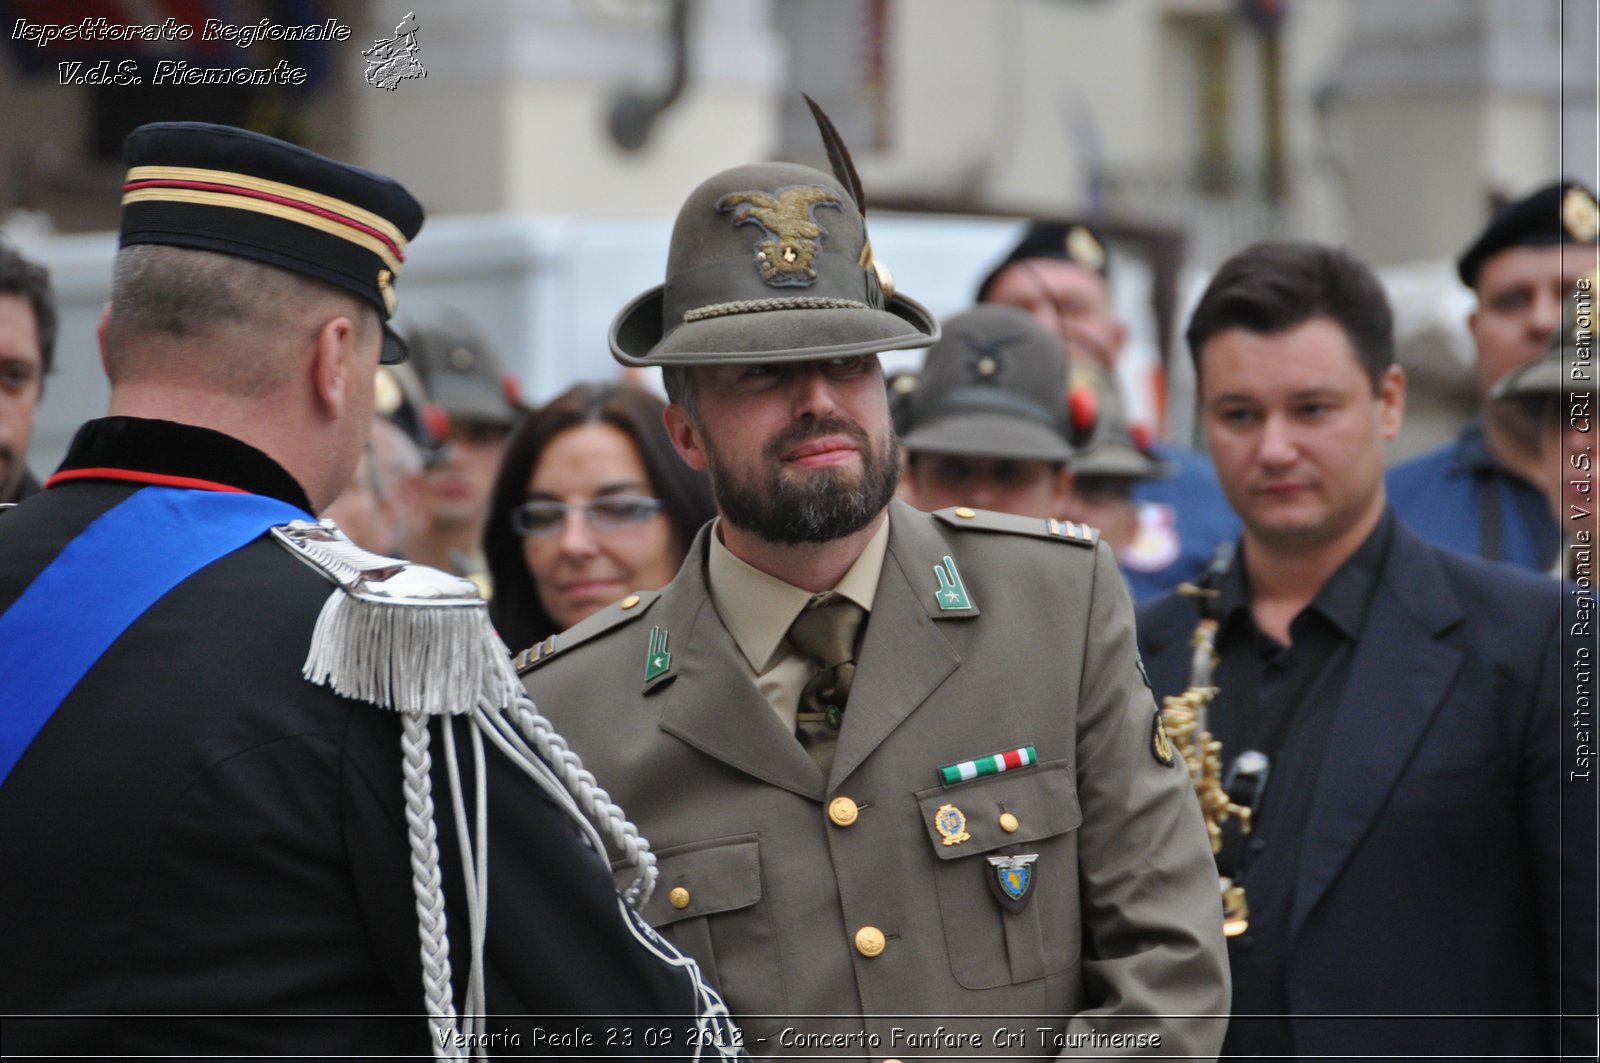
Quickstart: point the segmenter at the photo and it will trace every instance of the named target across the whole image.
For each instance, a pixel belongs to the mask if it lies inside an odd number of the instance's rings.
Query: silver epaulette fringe
[[[504,711],[514,705],[520,687],[506,651],[489,622],[486,605],[470,581],[433,569],[372,553],[354,544],[331,522],[296,522],[272,529],[277,541],[339,586],[325,604],[317,622],[303,672],[307,679],[350,697],[404,713],[427,715],[465,714],[479,708]]]

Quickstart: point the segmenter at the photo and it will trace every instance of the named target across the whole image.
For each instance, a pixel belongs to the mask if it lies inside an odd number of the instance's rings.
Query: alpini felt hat
[[[515,377],[505,372],[502,363],[487,337],[463,313],[449,309],[431,319],[414,325],[406,330],[413,364],[430,397],[452,420],[514,427],[524,414]]]
[[[1067,375],[1065,360],[1057,338],[1022,310],[1010,306],[981,305],[947,320],[941,340],[930,350],[909,401],[902,444],[908,451],[1066,463],[1076,454],[1066,395]]]
[[[858,199],[833,177],[800,164],[768,163],[736,167],[713,176],[691,192],[677,216],[669,249],[665,282],[630,302],[613,321],[608,338],[615,360],[630,366],[809,361],[928,346],[939,338],[939,324],[922,305],[893,290],[887,270],[874,260]]]

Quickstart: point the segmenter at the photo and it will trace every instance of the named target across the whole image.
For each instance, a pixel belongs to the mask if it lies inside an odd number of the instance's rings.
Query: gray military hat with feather
[[[741,166],[715,175],[691,192],[677,216],[669,249],[665,283],[636,298],[614,319],[609,336],[613,356],[624,365],[641,367],[725,363],[809,361],[928,346],[939,338],[939,324],[923,306],[895,291],[889,270],[874,256],[865,225],[865,195],[841,138],[809,97],[833,165],[834,176],[796,164],[766,163]]]

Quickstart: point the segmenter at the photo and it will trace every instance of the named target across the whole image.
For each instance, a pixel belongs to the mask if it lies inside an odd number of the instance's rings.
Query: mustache
[[[785,453],[807,442],[829,436],[844,436],[850,439],[864,451],[870,449],[870,440],[865,430],[855,423],[838,417],[827,417],[808,423],[799,423],[781,433],[764,447],[764,457],[773,460],[781,460]]]

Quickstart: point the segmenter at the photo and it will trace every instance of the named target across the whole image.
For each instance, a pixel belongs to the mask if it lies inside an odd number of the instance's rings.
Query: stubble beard
[[[830,542],[864,528],[889,504],[898,485],[900,464],[898,443],[892,432],[886,433],[882,445],[875,448],[866,432],[856,424],[835,417],[794,426],[765,446],[756,466],[729,460],[706,441],[710,458],[709,471],[714,498],[725,521],[768,542],[790,545]],[[782,455],[810,439],[841,434],[856,443],[862,466],[860,473],[841,467],[800,471],[798,476],[785,470]]]

